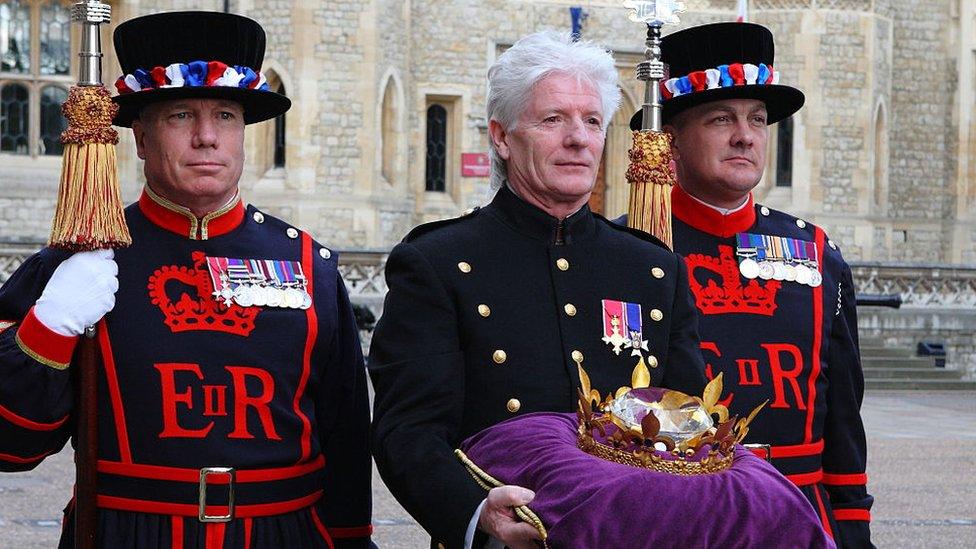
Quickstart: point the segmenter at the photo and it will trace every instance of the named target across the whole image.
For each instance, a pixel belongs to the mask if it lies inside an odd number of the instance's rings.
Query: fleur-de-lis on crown
[[[676,24],[680,22],[677,15],[685,10],[684,2],[673,0],[625,0],[622,5],[632,11],[629,17],[632,21],[646,23],[647,25],[660,27],[666,24]]]

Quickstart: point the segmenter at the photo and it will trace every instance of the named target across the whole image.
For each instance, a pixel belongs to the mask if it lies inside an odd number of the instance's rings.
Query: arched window
[[[885,204],[885,198],[887,185],[888,167],[889,156],[888,155],[888,137],[886,123],[886,115],[883,105],[879,104],[876,113],[874,139],[874,154],[872,155],[874,164],[873,175],[873,202],[876,207],[883,208]]]
[[[394,79],[389,77],[384,90],[381,115],[382,161],[381,173],[387,182],[395,183],[398,138],[397,133],[397,119],[399,114],[396,107],[396,91]]]
[[[793,119],[790,117],[777,122],[776,166],[776,178],[775,183],[777,187],[792,187],[793,135]]]
[[[70,0],[0,0],[0,111],[0,153],[24,155],[55,155],[61,153],[60,134],[66,124],[59,107],[67,96],[66,89],[72,84],[71,71],[71,51]]]
[[[426,138],[426,166],[425,187],[427,191],[445,192],[446,187],[447,135],[448,114],[446,108],[438,103],[428,106],[426,118],[427,133]]]
[[[274,149],[273,168],[284,168],[286,158],[285,154],[286,140],[286,132],[285,119],[286,112],[274,119]],[[283,83],[277,87],[276,92],[282,95],[287,95]]]

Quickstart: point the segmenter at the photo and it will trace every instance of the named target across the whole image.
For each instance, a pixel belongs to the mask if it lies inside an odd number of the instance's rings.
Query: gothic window
[[[793,139],[793,121],[791,116],[777,123],[776,166],[776,178],[775,183],[777,187],[792,187]]]
[[[396,103],[396,90],[394,78],[390,77],[387,81],[383,94],[381,127],[382,151],[381,173],[388,183],[395,183],[398,138],[397,133],[397,123],[398,115]]]
[[[273,168],[285,168],[285,149],[286,143],[285,122],[286,124],[285,115],[284,113],[274,119],[274,149]],[[285,87],[281,83],[275,91],[282,95],[286,95]]]
[[[448,122],[448,116],[447,109],[442,105],[434,103],[428,107],[426,118],[427,123],[426,146],[426,166],[425,187],[427,191],[445,192],[446,188],[446,178]]]
[[[71,51],[70,0],[0,0],[0,153],[32,156],[61,154],[62,148],[58,138],[67,124],[60,112],[60,106],[67,96],[67,88],[72,85],[71,68]]]

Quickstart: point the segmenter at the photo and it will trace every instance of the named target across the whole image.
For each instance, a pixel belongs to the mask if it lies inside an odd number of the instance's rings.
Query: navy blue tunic
[[[98,465],[99,547],[367,547],[370,533],[370,463],[367,439],[369,417],[365,373],[355,321],[334,254],[311,239],[309,235],[237,201],[202,220],[146,190],[139,202],[125,209],[133,246],[116,252],[120,284],[114,308],[98,326],[98,340],[103,359],[98,388]],[[76,340],[50,332],[34,318],[31,308],[66,253],[46,248],[26,261],[0,290],[0,430],[0,470],[28,470],[62,448],[71,435],[74,400],[69,363]],[[309,309],[218,304],[206,257],[297,261],[307,279],[312,303]],[[235,518],[229,522],[207,523],[197,520],[200,468],[234,467]],[[209,475],[207,515],[227,514],[228,474]],[[68,504],[61,547],[71,547],[72,504]]]

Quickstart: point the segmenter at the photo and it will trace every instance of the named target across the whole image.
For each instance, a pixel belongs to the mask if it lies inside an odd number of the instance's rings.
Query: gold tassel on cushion
[[[68,122],[68,128],[60,135],[64,147],[62,173],[56,210],[49,242],[50,246],[76,251],[123,247],[131,244],[131,237],[125,222],[117,171],[116,148],[118,133],[110,126],[119,107],[112,102],[108,91],[103,86],[75,86],[70,89],[67,101],[62,106],[62,111]]]
[[[626,180],[632,185],[628,215],[628,226],[644,231],[658,238],[672,249],[671,214],[671,192],[675,179],[671,169],[672,157],[671,145],[672,139],[670,133],[645,130],[633,132],[633,146],[629,151],[630,164],[626,172]]]

